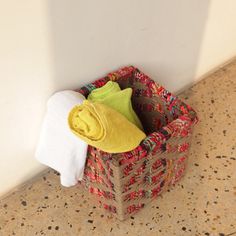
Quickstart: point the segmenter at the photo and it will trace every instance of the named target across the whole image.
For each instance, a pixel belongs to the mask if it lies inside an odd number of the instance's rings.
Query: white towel
[[[38,161],[54,169],[60,173],[61,183],[64,186],[69,187],[77,184],[78,180],[82,180],[87,153],[87,143],[81,140],[70,131],[68,124],[67,118],[70,111],[74,106],[82,103],[85,98],[82,94],[69,90],[58,92],[51,96],[47,104],[47,110],[43,122],[38,144],[35,156]]]

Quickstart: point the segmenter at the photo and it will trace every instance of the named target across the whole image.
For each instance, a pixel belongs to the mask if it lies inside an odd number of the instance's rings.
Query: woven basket
[[[133,89],[132,101],[133,107],[139,117],[148,136],[141,143],[137,148],[131,151],[119,154],[113,154],[104,152],[93,147],[89,146],[84,178],[82,182],[88,188],[90,192],[98,196],[100,204],[106,209],[114,213],[118,219],[123,220],[135,213],[142,208],[149,202],[175,184],[182,176],[185,169],[193,126],[197,123],[198,119],[194,110],[154,81],[134,67],[130,66],[109,74],[107,76],[77,90],[86,97],[94,89],[103,86],[108,80],[117,81],[122,89],[129,87]]]

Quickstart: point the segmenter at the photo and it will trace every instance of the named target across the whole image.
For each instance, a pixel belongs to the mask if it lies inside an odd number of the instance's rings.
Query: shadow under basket
[[[132,100],[132,104],[143,125],[147,137],[141,143],[138,147],[131,151],[123,153],[115,154],[107,153],[90,146],[88,149],[87,160],[82,183],[88,188],[89,192],[98,196],[99,202],[103,207],[113,213],[118,219],[123,220],[127,218],[141,209],[148,203],[176,183],[183,175],[185,170],[192,131],[194,126],[198,120],[196,113],[191,107],[183,102],[160,85],[155,82],[146,75],[133,66],[122,68],[115,72],[109,74],[105,77],[100,79],[77,90],[86,97],[93,90],[106,84],[108,80],[116,81],[122,89],[129,87],[133,89]]]

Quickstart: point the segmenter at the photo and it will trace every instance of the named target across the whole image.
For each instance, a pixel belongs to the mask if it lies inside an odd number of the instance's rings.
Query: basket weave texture
[[[92,90],[104,86],[108,80],[116,81],[122,89],[129,87],[133,88],[132,101],[133,107],[139,117],[148,136],[144,139],[138,147],[131,151],[118,154],[107,153],[90,146],[88,149],[87,161],[84,174],[83,184],[88,188],[90,192],[98,196],[100,204],[106,209],[115,214],[118,219],[123,220],[140,210],[149,202],[165,191],[177,182],[182,176],[185,170],[192,131],[194,126],[198,120],[196,113],[191,107],[169,92],[163,87],[155,82],[135,67],[131,66],[122,68],[115,72],[109,74],[105,77],[83,87],[77,91],[81,93],[86,97]]]

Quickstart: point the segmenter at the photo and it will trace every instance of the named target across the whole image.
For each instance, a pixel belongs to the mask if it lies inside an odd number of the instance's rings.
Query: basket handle
[[[164,151],[160,148],[162,148],[162,146],[170,137],[181,138],[188,136],[189,136],[195,123],[189,116],[185,115],[183,115],[171,122],[167,125],[156,132],[154,132],[149,135],[142,141],[140,145],[150,153],[153,155],[159,151]]]

